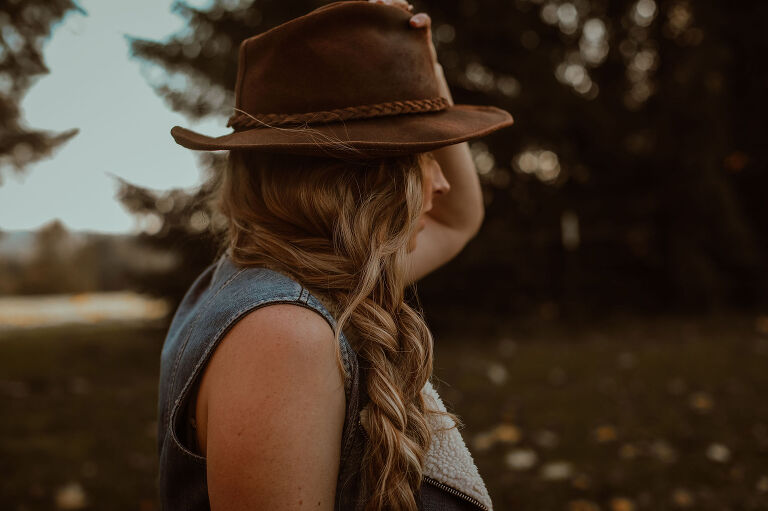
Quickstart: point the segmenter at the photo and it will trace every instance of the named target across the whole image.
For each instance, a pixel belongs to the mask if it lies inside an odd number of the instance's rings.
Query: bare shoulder
[[[198,440],[207,460],[208,490],[212,509],[287,509],[311,504],[313,508],[331,509],[333,505],[345,409],[344,380],[337,365],[333,329],[318,312],[293,304],[271,304],[252,311],[238,321],[222,340],[209,361],[203,374],[197,401]]]
[[[215,355],[220,358],[231,357],[233,362],[237,363],[241,356],[256,357],[262,360],[271,359],[271,362],[290,367],[311,361],[311,366],[319,369],[323,368],[317,363],[327,360],[329,353],[335,356],[333,331],[327,321],[317,312],[300,305],[277,303],[255,309],[239,320],[223,339]]]

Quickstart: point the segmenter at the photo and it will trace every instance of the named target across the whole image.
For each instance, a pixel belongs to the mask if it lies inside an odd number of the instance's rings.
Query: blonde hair
[[[338,366],[344,372],[338,340],[343,329],[358,355],[364,360],[369,404],[360,418],[368,436],[362,467],[362,484],[368,511],[384,509],[417,510],[416,496],[422,480],[424,461],[432,439],[422,390],[433,373],[433,339],[421,312],[405,302],[405,274],[409,239],[415,235],[423,201],[422,178],[423,153],[369,160],[357,160],[233,150],[212,192],[210,207],[225,218],[226,232],[223,242],[235,263],[247,266],[265,266],[293,277],[329,306],[337,321],[335,332]]]

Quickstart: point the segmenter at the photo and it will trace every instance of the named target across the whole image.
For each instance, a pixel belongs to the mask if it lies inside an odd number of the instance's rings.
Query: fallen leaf
[[[657,459],[665,463],[674,463],[677,459],[677,452],[669,443],[663,440],[657,440],[650,446],[651,454]]]
[[[691,492],[683,488],[678,488],[673,491],[672,496],[672,502],[675,506],[683,508],[689,508],[693,506],[694,502],[694,498]]]
[[[73,510],[85,508],[87,504],[87,498],[83,487],[77,482],[70,482],[60,487],[55,491],[55,502],[58,509],[67,510]]]
[[[594,430],[594,434],[595,440],[599,443],[606,443],[611,442],[616,440],[617,436],[617,431],[613,426],[609,425],[603,425],[598,427]]]
[[[529,469],[537,463],[538,459],[537,453],[531,449],[516,449],[511,451],[507,454],[505,459],[506,463],[511,469],[520,471]]]
[[[544,448],[550,449],[556,447],[559,441],[559,437],[555,432],[548,430],[542,430],[537,432],[534,436],[534,441],[540,446]]]
[[[707,413],[711,411],[714,406],[713,398],[708,394],[704,392],[698,392],[691,395],[689,399],[689,406],[696,411],[702,413]]]
[[[635,507],[634,502],[627,498],[621,497],[617,497],[610,500],[610,507],[611,511],[634,511]]]
[[[504,384],[507,380],[508,374],[507,370],[502,364],[496,363],[492,363],[488,365],[487,374],[490,380],[495,384],[500,386]]]
[[[492,431],[497,441],[508,443],[517,443],[520,439],[522,435],[520,431],[516,426],[509,424],[500,424]]]
[[[573,469],[572,464],[566,461],[556,461],[545,464],[541,469],[540,474],[542,479],[550,481],[558,481],[568,479],[573,475]]]
[[[495,438],[492,432],[483,432],[475,436],[473,442],[475,449],[479,451],[484,451],[490,449],[493,445],[495,441]]]
[[[635,458],[638,456],[639,452],[638,448],[634,444],[628,443],[622,445],[619,449],[619,455],[621,459],[630,460]]]
[[[731,453],[730,449],[726,446],[722,444],[718,443],[712,443],[707,447],[706,454],[707,458],[713,461],[720,463],[725,463],[729,461],[731,457]]]

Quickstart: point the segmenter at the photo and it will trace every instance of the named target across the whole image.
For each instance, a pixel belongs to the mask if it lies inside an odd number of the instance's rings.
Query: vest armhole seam
[[[177,434],[177,425],[182,409],[189,406],[190,392],[202,373],[203,369],[227,332],[240,320],[249,313],[265,306],[276,304],[291,304],[312,310],[322,316],[334,331],[334,326],[321,310],[301,299],[305,289],[302,285],[302,291],[298,297],[292,296],[279,296],[265,299],[259,302],[251,303],[230,316],[230,320],[217,332],[207,348],[197,362],[182,388],[178,397],[172,404],[168,413],[168,421],[165,433],[182,453],[197,462],[205,464],[207,458],[196,453],[183,444]],[[349,373],[344,382],[345,390],[345,399],[349,400],[351,396],[352,361],[348,359],[354,356],[354,351],[350,354],[345,352],[344,346],[339,346],[342,353],[342,358]],[[340,336],[341,342],[349,344],[346,340]],[[184,414],[185,428],[188,414]],[[307,299],[310,296],[307,289]]]

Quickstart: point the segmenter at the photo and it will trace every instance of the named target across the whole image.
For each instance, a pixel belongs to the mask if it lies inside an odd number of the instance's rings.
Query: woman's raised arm
[[[406,279],[407,284],[418,280],[454,258],[479,231],[485,216],[482,189],[475,165],[467,141],[433,150],[432,153],[450,187],[448,191],[435,195],[432,209],[426,214],[425,225],[418,235],[415,249],[410,253]],[[453,99],[441,66],[438,61],[431,34],[431,19],[427,13],[421,12],[413,15],[410,19],[410,25],[415,29],[424,29],[428,31],[429,46],[439,87],[440,96],[446,98],[450,104],[454,104]],[[374,3],[381,3],[398,7],[410,12],[414,7],[404,0],[368,0]]]

